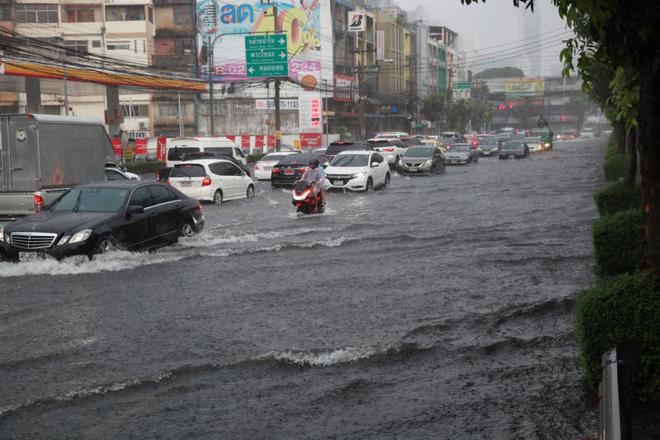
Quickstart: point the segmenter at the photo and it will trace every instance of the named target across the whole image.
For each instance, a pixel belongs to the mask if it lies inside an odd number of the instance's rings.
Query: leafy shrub
[[[148,161],[144,162],[140,162],[128,163],[126,165],[127,171],[138,174],[148,174],[155,173],[159,169],[165,166],[165,163],[162,161]]]
[[[639,272],[633,275],[625,275],[615,278],[601,281],[594,287],[583,291],[577,296],[575,309],[578,341],[581,354],[581,360],[586,379],[590,387],[596,387],[601,378],[601,357],[605,352],[615,348],[617,344],[632,341],[641,342],[642,354],[639,379],[636,385],[636,395],[643,401],[660,401],[660,278],[648,272]]]
[[[614,143],[610,143],[605,156],[604,165],[604,171],[606,179],[610,181],[615,181],[623,179],[626,177],[628,168],[628,161],[626,155],[619,150]]]
[[[630,185],[623,181],[619,181],[607,185],[597,190],[594,196],[595,200],[600,216],[604,216],[613,214],[622,211],[641,207],[641,189],[639,185]]]
[[[262,159],[266,154],[260,153],[262,154],[254,154],[248,155],[246,160],[247,160],[248,163],[255,163]]]
[[[597,219],[593,225],[593,238],[594,252],[599,274],[606,276],[613,276],[625,273],[632,273],[644,267],[644,216],[641,209],[632,209]]]

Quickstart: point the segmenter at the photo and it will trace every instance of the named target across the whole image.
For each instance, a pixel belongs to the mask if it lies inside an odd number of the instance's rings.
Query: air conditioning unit
[[[144,122],[140,122],[139,125],[140,130],[147,130],[148,128],[148,124]]]

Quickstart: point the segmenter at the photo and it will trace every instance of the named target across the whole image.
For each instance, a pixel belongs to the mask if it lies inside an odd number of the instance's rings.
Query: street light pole
[[[279,152],[281,149],[281,123],[280,100],[280,93],[281,83],[280,79],[276,79],[274,84],[275,92],[274,90],[275,110],[275,150]],[[278,35],[281,31],[279,25],[277,4],[273,2],[272,14],[273,12],[274,26],[274,33]]]
[[[214,110],[214,84],[213,77],[214,71],[213,46],[215,42],[209,35],[207,42],[208,73],[209,89],[209,124],[210,132],[209,134],[211,137],[215,135]]]

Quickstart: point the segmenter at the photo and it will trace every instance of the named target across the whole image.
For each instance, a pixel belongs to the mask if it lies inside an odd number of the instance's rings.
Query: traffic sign
[[[454,86],[453,88],[456,89],[463,90],[467,89],[471,89],[471,83],[469,82],[457,82]]]
[[[247,71],[247,77],[271,77],[288,76],[287,34],[273,34],[271,35],[260,35],[246,36],[245,40]]]

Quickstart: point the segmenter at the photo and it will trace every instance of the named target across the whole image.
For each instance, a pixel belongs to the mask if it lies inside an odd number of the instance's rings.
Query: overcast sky
[[[419,6],[424,6],[427,18],[449,27],[458,32],[469,66],[475,73],[487,67],[510,66],[522,67],[527,75],[558,75],[562,69],[557,55],[562,47],[561,41],[569,35],[556,9],[549,0],[537,0],[534,14],[540,19],[540,24],[536,25],[530,12],[514,7],[512,0],[489,0],[484,4],[466,6],[461,4],[460,0],[394,0],[405,11],[413,10]],[[524,42],[521,15],[534,28],[540,28],[533,35],[538,35],[540,40],[532,44],[532,50],[522,48]],[[539,48],[540,54],[534,64],[539,66],[536,72],[532,71],[525,53],[539,53]]]

